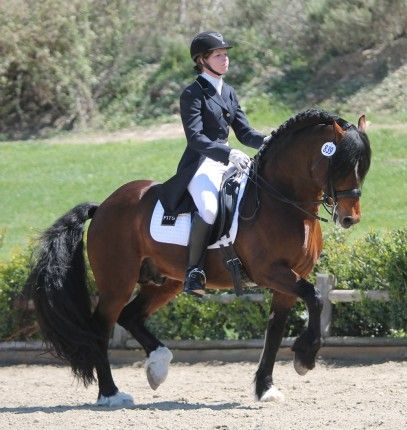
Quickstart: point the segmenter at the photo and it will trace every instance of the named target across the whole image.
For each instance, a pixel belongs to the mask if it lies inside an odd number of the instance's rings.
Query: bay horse
[[[43,233],[27,285],[31,288],[39,322],[44,338],[57,355],[69,363],[75,376],[82,380],[85,386],[97,380],[99,387],[97,405],[124,406],[133,404],[132,396],[119,391],[113,379],[107,353],[109,333],[116,322],[130,332],[146,352],[146,374],[151,387],[155,389],[165,380],[172,354],[145,326],[146,318],[174,298],[181,291],[187,259],[186,247],[153,241],[148,225],[157,200],[156,183],[149,180],[137,180],[122,186],[99,205],[88,203],[80,204],[65,214]],[[295,369],[300,375],[315,367],[315,357],[321,344],[320,317],[322,306],[319,292],[306,278],[313,268],[322,250],[322,237],[318,213],[321,203],[330,203],[334,220],[346,229],[359,222],[361,215],[360,200],[361,186],[370,166],[371,153],[364,115],[359,118],[357,127],[328,112],[313,109],[298,114],[273,131],[270,142],[255,155],[245,197],[240,207],[240,218],[235,249],[250,279],[259,287],[271,290],[273,294],[263,351],[255,377],[255,395],[259,401],[282,400],[282,394],[273,383],[273,368],[289,312],[299,298],[305,302],[309,315],[308,325],[293,345]],[[205,268],[208,288],[232,289],[232,280],[222,261],[220,249],[210,249],[207,255]],[[84,224],[91,218],[87,236],[87,254],[99,294],[97,305],[93,313],[88,292],[83,244]],[[136,284],[140,285],[138,294],[131,300]]]

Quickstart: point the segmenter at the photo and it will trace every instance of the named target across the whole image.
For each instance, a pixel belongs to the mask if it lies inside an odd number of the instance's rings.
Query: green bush
[[[380,0],[368,0],[364,1],[344,0],[340,2],[333,0],[311,0],[307,8],[308,15],[307,19],[309,31],[303,41],[305,50],[314,57],[322,57],[330,53],[334,55],[348,53],[360,49],[364,49],[396,39],[405,33],[407,26],[407,3],[403,0],[391,0],[391,11],[388,4]]]
[[[346,242],[343,233],[334,233],[326,239],[323,253],[314,272],[333,273],[337,277],[337,289],[380,290],[388,290],[390,295],[390,302],[371,301],[366,299],[359,303],[338,304],[334,306],[333,325],[332,329],[334,335],[376,336],[391,335],[393,331],[396,333],[407,332],[407,229],[397,229],[383,235],[373,232],[352,243]]]
[[[0,263],[0,340],[5,340],[10,339],[17,340],[25,338],[36,331],[34,324],[34,317],[33,313],[27,310],[27,296],[24,291],[24,285],[29,272],[28,256],[21,254],[14,256],[8,263]]]
[[[358,303],[342,303],[334,305],[332,335],[341,336],[407,336],[407,229],[398,229],[382,235],[373,232],[354,242],[346,242],[344,234],[335,232],[326,238],[324,250],[320,260],[310,278],[312,282],[317,272],[336,274],[338,289],[379,290],[388,290],[390,294],[390,302],[378,302],[365,299]],[[181,294],[169,304],[161,309],[148,320],[148,325],[158,337],[169,339],[250,339],[263,337],[269,314],[270,296],[266,291],[264,304],[255,303],[239,300],[227,305],[211,302],[202,302],[192,297]],[[29,271],[29,258],[24,254],[14,256],[10,262],[0,264],[0,338],[24,339],[32,332],[33,314],[16,305],[16,300],[28,298],[28,293],[22,290]],[[303,303],[298,303],[291,313],[286,329],[285,336],[296,336],[302,331],[306,322],[307,315]],[[90,272],[90,292],[95,292],[95,285]]]
[[[193,71],[193,64],[191,61],[188,47],[179,37],[174,40],[166,41],[162,40],[162,45],[163,53],[158,66],[154,72],[146,79],[140,92],[143,96],[135,106],[135,117],[140,120],[161,117],[179,112],[179,97],[184,87],[195,79],[195,75]]]
[[[202,13],[201,2],[170,0],[138,1],[124,0],[4,0],[0,4],[0,138],[23,138],[89,126],[116,128],[130,126],[145,120],[156,120],[158,116],[164,118],[177,112],[180,91],[192,78],[188,46],[193,35],[200,29],[219,29],[234,43],[227,80],[236,87],[243,100],[254,98],[264,93],[299,110],[316,99],[311,78],[333,58],[350,53],[360,54],[367,49],[381,58],[374,73],[380,82],[390,69],[400,67],[399,58],[391,62],[387,55],[375,53],[385,45],[405,36],[407,27],[407,6],[405,0],[393,0],[390,7],[381,0],[356,1],[314,0],[299,0],[289,4],[283,0],[233,0],[225,2],[209,2]],[[363,84],[371,83],[370,71],[344,80],[335,78],[335,85],[328,85],[328,97],[337,94],[340,98],[352,94]]]
[[[193,297],[182,294],[172,302],[160,310],[148,320],[147,324],[154,334],[165,339],[212,339],[226,339],[231,340],[261,338],[263,337],[269,315],[270,303],[270,295],[265,293],[265,301],[261,303],[253,303],[239,299],[227,305],[213,302],[202,302]],[[298,304],[296,312],[292,312],[287,326],[286,335],[293,336],[299,333],[304,325],[302,304]]]
[[[336,232],[326,238],[323,254],[311,277],[314,281],[317,272],[335,274],[337,278],[337,288],[342,289],[377,290],[388,290],[390,294],[390,302],[378,302],[365,299],[359,303],[347,303],[334,305],[332,335],[365,336],[407,335],[407,230],[399,229],[382,236],[374,232],[354,242],[346,242],[343,234]],[[255,304],[242,301],[236,301],[229,305],[223,305],[216,303],[201,303],[192,298],[181,295],[149,319],[149,327],[162,338],[187,339],[246,339],[263,337],[269,311],[269,296],[263,304]],[[286,328],[285,336],[296,336],[302,331],[307,316],[303,304],[298,304],[292,312]]]
[[[2,137],[21,138],[48,134],[55,130],[69,130],[97,123],[104,124],[98,113],[105,110],[109,104],[122,99],[123,90],[127,84],[133,92],[133,97],[144,97],[135,82],[143,74],[144,68],[136,69],[142,63],[159,62],[160,49],[153,37],[148,37],[148,45],[145,41],[151,32],[154,6],[128,0],[73,0],[69,2],[61,0],[6,0],[0,3],[0,30],[2,34],[0,41],[0,131]],[[120,126],[131,123],[132,118],[127,115],[127,124],[122,119]],[[126,111],[125,107],[116,104],[116,110]],[[131,73],[138,69],[138,78]]]
[[[67,2],[60,0],[49,0],[29,2],[21,0],[16,2],[8,0],[0,4],[0,27],[2,34],[0,41],[0,131],[7,136],[22,138],[26,138],[48,128],[70,129],[75,122],[86,123],[93,108],[91,95],[92,75],[89,54],[89,50],[93,35],[87,23],[88,11],[87,5],[78,0]]]

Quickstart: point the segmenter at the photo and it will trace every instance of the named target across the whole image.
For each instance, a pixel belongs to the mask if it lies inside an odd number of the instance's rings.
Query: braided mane
[[[257,156],[260,163],[267,150],[280,147],[279,143],[285,142],[282,138],[289,133],[295,132],[306,128],[321,124],[330,125],[335,121],[339,126],[347,132],[332,159],[332,179],[336,180],[344,177],[357,166],[361,181],[364,178],[370,166],[371,154],[369,140],[367,136],[364,132],[360,132],[356,127],[336,115],[325,111],[314,109],[309,109],[292,117],[271,133],[271,137],[268,143],[262,147]]]
[[[273,145],[288,132],[294,132],[304,128],[321,124],[331,125],[335,121],[344,129],[350,128],[350,124],[336,115],[322,110],[310,109],[305,111],[301,112],[290,118],[276,129],[271,132],[271,138],[266,146]]]

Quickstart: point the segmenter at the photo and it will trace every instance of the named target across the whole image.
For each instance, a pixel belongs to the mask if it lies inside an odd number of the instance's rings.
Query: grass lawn
[[[100,202],[122,184],[135,179],[150,178],[163,181],[174,170],[181,153],[183,144],[181,141],[162,141],[155,143],[148,142],[144,143],[124,142],[108,144],[58,144],[36,143],[33,141],[25,143],[0,144],[0,197],[1,201],[0,230],[5,233],[2,248],[0,248],[0,259],[8,257],[15,248],[26,247],[29,238],[35,235],[76,204],[87,201]]]
[[[144,142],[126,141],[117,143],[97,144],[53,144],[35,141],[0,144],[0,233],[3,233],[3,243],[0,249],[0,260],[8,259],[14,251],[26,248],[30,238],[49,225],[58,217],[78,203],[88,201],[100,202],[123,183],[136,179],[148,178],[160,181],[167,178],[173,174],[185,144],[183,139]],[[348,233],[351,237],[358,236],[372,229],[390,229],[406,225],[407,165],[407,131],[392,129],[371,130],[369,134],[372,143],[373,155],[372,167],[364,186],[362,202],[363,218],[362,222]],[[325,230],[333,228],[331,224],[323,227]],[[232,138],[232,146],[240,147]]]

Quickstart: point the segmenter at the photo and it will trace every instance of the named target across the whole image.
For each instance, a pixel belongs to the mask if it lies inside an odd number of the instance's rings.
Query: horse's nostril
[[[353,217],[349,216],[348,217],[344,217],[342,224],[344,228],[348,228],[352,226],[352,225],[356,223],[356,221]]]

